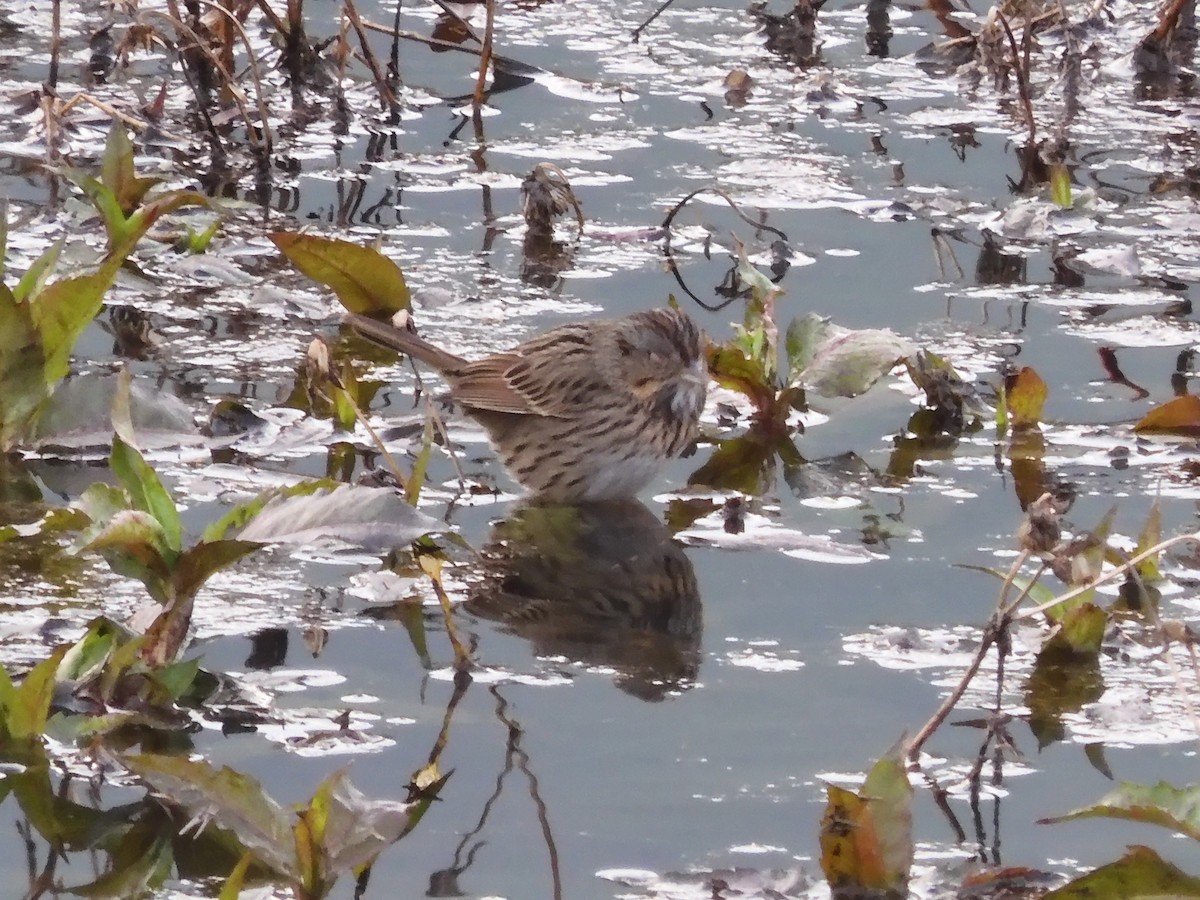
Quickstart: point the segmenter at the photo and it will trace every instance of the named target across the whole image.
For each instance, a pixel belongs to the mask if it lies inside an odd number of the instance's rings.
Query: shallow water
[[[628,34],[657,4],[568,2],[500,6],[499,52],[558,74],[494,96],[480,131],[439,98],[471,91],[473,56],[401,46],[408,113],[397,127],[378,120],[366,85],[348,93],[356,116],[342,136],[320,107],[281,135],[265,211],[238,216],[212,253],[230,268],[203,272],[185,258],[145,248],[138,260],[153,282],[125,277],[109,299],[144,311],[162,340],[131,369],[179,394],[201,419],[218,396],[237,396],[280,425],[260,446],[241,445],[232,468],[201,451],[151,453],[195,530],[278,475],[324,475],[329,429],[285,410],[303,348],[314,334],[337,335],[335,301],[281,263],[261,231],[302,226],[380,246],[405,269],[424,334],[473,356],[563,321],[659,306],[673,292],[716,338],[727,337],[741,307],[708,314],[692,305],[665,264],[661,243],[627,236],[656,226],[684,193],[714,183],[787,236],[794,263],[782,281],[781,319],[814,310],[847,327],[890,328],[946,356],[965,374],[994,382],[1004,360],[1035,367],[1050,385],[1045,482],[1071,481],[1080,495],[1070,518],[1086,529],[1118,502],[1117,532],[1136,537],[1158,486],[1188,452],[1117,430],[1169,396],[1179,350],[1195,345],[1193,313],[1162,314],[1163,304],[1188,299],[1197,254],[1191,195],[1147,190],[1154,174],[1182,171],[1191,127],[1186,97],[1140,101],[1121,59],[1153,17],[1125,3],[1107,4],[1116,24],[1091,35],[1105,64],[1086,67],[1085,113],[1073,121],[1077,187],[1096,187],[1099,212],[1052,214],[1008,190],[1022,129],[1007,95],[968,71],[927,74],[910,55],[940,34],[930,13],[893,9],[889,58],[867,55],[862,6],[828,9],[819,18],[823,62],[806,70],[770,54],[741,2],[678,2],[633,45]],[[990,426],[902,480],[886,477],[894,442],[914,408],[908,380],[896,374],[859,399],[831,402],[795,444],[808,463],[751,503],[752,521],[862,549],[863,529],[884,525],[893,536],[861,565],[795,557],[775,548],[679,550],[694,570],[700,621],[637,657],[622,632],[517,635],[468,609],[458,616],[481,668],[452,713],[441,769],[456,771],[417,831],[379,857],[365,896],[439,896],[551,897],[556,869],[564,898],[709,895],[637,888],[653,872],[802,866],[814,880],[824,778],[850,779],[928,717],[959,673],[994,602],[997,583],[958,564],[1007,566],[1021,512],[1010,469],[995,466]],[[205,666],[271,689],[290,726],[228,736],[212,729],[192,737],[204,757],[254,775],[282,803],[302,801],[332,769],[345,764],[365,794],[396,799],[435,745],[452,693],[449,652],[434,605],[426,610],[432,672],[359,580],[378,566],[363,553],[336,562],[274,550],[219,576],[201,596],[197,617]],[[1135,685],[1115,711],[1102,702],[1068,718],[1064,740],[1041,749],[1020,720],[1012,725],[1018,751],[975,825],[961,780],[983,738],[978,728],[943,728],[928,749],[964,839],[918,787],[914,833],[928,865],[955,858],[1069,870],[1112,860],[1131,839],[1153,844],[1186,870],[1200,863],[1194,846],[1097,821],[1037,827],[1034,820],[1092,802],[1110,786],[1083,754],[1097,720],[1116,779],[1186,783],[1192,771],[1186,724],[1151,704],[1172,690],[1110,672],[1109,687]],[[589,222],[577,247],[565,225],[557,259],[524,266],[517,186],[532,165],[548,159],[568,172]],[[710,197],[681,214],[676,257],[685,286],[707,302],[727,270],[731,231],[763,262],[770,242]],[[13,164],[0,166],[5,193],[30,222],[13,237],[9,265],[21,271],[64,217],[96,244],[80,206],[49,207],[47,182]],[[1052,230],[1083,248],[1136,246],[1143,274],[1181,279],[1181,290],[1104,272],[1071,289],[1052,283]],[[126,612],[139,594],[93,564],[56,611],[66,637],[97,609]],[[385,383],[372,404],[387,424],[420,419],[405,366],[375,365]],[[307,756],[293,737],[324,729],[345,708],[373,742]],[[475,547],[514,504],[481,500],[451,509],[448,520]],[[641,498],[657,520],[712,450],[675,463]],[[39,474],[48,503],[70,499],[104,470],[58,465]],[[510,486],[472,424],[454,420],[468,471]],[[81,369],[108,371],[116,363],[112,338],[96,325],[76,350]],[[1193,526],[1195,489],[1176,485],[1164,506],[1164,533]],[[990,222],[1024,266],[979,264],[980,224]],[[1047,130],[1060,116],[1063,84],[1045,62],[1036,107]],[[41,43],[27,11],[0,7],[19,26],[0,54],[11,61]],[[1150,391],[1146,400],[1104,380],[1099,345],[1115,346],[1126,377]],[[736,66],[756,79],[745,106],[727,106],[721,79]],[[933,227],[967,238],[952,245],[963,274],[938,270]],[[12,64],[6,102],[41,77],[37,59]],[[182,184],[206,166],[189,150],[161,155]],[[29,120],[0,116],[0,145],[32,140]],[[1030,653],[1009,674],[1007,705],[1020,714]],[[67,136],[82,162],[103,138],[106,122]],[[428,34],[436,8],[406,3],[402,27]],[[5,647],[23,662],[41,652],[25,624]],[[333,4],[310,5],[313,35],[329,33]],[[1195,617],[1187,586],[1170,596],[1172,616]],[[14,577],[7,601],[36,604],[47,602]],[[1135,448],[1134,464],[1118,469],[1106,453],[1115,442]],[[454,468],[435,455],[432,484],[452,485]],[[253,175],[240,176],[230,193],[254,199]],[[445,494],[433,490],[425,511],[445,516]],[[1166,717],[1163,743],[1137,738]],[[64,881],[84,881],[88,863],[75,859]],[[138,70],[152,84],[162,63],[150,57]],[[23,877],[16,837],[4,859]],[[390,22],[391,10],[362,7],[364,16]],[[649,679],[633,665],[661,654]],[[1043,219],[1011,221],[1026,203]],[[426,584],[402,589],[431,603]],[[720,537],[719,512],[701,527]],[[503,713],[521,728],[513,747]],[[987,683],[970,699],[989,703]]]

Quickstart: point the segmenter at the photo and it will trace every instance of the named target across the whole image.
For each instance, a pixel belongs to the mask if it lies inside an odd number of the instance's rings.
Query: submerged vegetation
[[[489,716],[458,708],[484,690],[503,737],[503,767],[472,825],[444,825],[425,847],[453,847],[453,864],[429,875],[428,896],[458,896],[508,774],[524,777],[536,822],[505,834],[536,834],[548,884],[508,872],[511,896],[594,894],[598,872],[626,896],[1001,896],[1198,896],[1200,879],[1148,846],[1067,867],[1048,857],[1007,868],[984,835],[983,799],[1022,788],[1003,779],[1024,725],[1039,748],[1074,739],[1096,773],[1115,779],[1104,748],[1144,737],[1105,715],[1104,697],[1137,696],[1140,726],[1172,747],[1197,739],[1194,607],[1197,401],[1189,288],[1195,279],[1195,131],[1150,119],[1192,91],[1190,10],[1169,2],[1155,19],[1123,5],[1003,4],[971,16],[930,3],[946,39],[895,54],[892,41],[922,35],[908,10],[867,2],[864,68],[848,78],[847,20],[819,2],[711,4],[700,27],[667,8],[486,0],[472,16],[448,5],[277,2],[124,2],[102,13],[54,1],[46,9],[0,8],[0,44],[14,70],[0,142],[7,192],[0,277],[0,550],[8,587],[0,640],[0,792],[26,846],[27,896],[333,896],[368,896],[387,847],[417,840],[457,784],[442,761],[464,751],[455,733]],[[824,815],[805,809],[822,875],[715,867],[677,875],[612,868],[634,859],[562,865],[549,804],[507,692],[602,673],[630,697],[668,708],[729,687],[703,667],[796,671],[806,665],[751,639],[739,659],[704,640],[705,576],[724,586],[743,623],[807,577],[844,601],[854,593],[816,570],[893,566],[889,590],[940,603],[943,581],[969,571],[974,599],[1001,584],[990,616],[971,606],[959,631],[857,624],[838,657],[938,671],[939,701],[848,763],[866,772],[856,791],[829,780]],[[637,500],[572,508],[517,501],[468,424],[396,358],[338,325],[340,309],[442,328],[468,357],[496,350],[550,320],[591,314],[563,303],[564,283],[601,274],[622,285],[654,280],[634,305],[675,304],[704,317],[710,392],[701,432],[654,510]],[[863,262],[872,302],[865,311],[812,303],[802,245],[845,257],[839,240],[792,226],[831,207],[880,229],[921,219],[940,279],[910,287],[983,309],[981,323],[898,312],[904,247]],[[555,724],[590,771],[628,765],[627,781],[570,782],[570,794],[638,816],[639,777],[695,799],[724,799],[636,767],[652,726],[610,709],[583,719],[619,723],[624,741],[589,740]],[[1092,817],[1149,823],[1200,841],[1196,787],[1146,776],[1038,820],[1061,833]],[[961,162],[997,132],[1010,140],[1016,172],[983,167],[996,193],[910,183],[880,121],[908,137],[938,135]],[[429,744],[352,785],[345,769],[289,769],[294,806],[286,807],[275,760],[380,754],[425,702],[428,684],[448,686]],[[631,222],[615,194],[628,176],[590,164],[642,146],[686,145],[664,210]],[[597,7],[632,18],[589,75],[543,59],[506,19],[582,44]],[[1013,505],[994,512],[950,506],[948,532],[968,535],[933,557],[934,585],[918,584],[904,555],[939,525],[930,499],[962,500],[994,476]],[[342,671],[286,668],[288,632],[301,632],[314,659],[335,631],[404,635],[376,659],[350,650]],[[822,122],[872,140],[856,179],[890,168],[891,184],[866,197],[812,140]],[[639,87],[657,98],[696,94],[706,128],[641,121],[635,89],[614,79],[649,64],[663,82]],[[919,860],[921,797],[934,801],[979,867],[969,873]],[[598,111],[556,105],[496,142],[487,129],[508,93],[534,84]],[[1127,110],[1099,107],[1132,91],[1153,143],[1115,152]],[[1159,365],[1128,351],[1173,347],[1169,395],[1140,383]],[[712,756],[711,729],[664,753],[681,768]],[[354,678],[372,686],[295,706],[284,695]],[[842,423],[871,449],[812,456]],[[377,894],[415,894],[424,869],[391,870]],[[715,703],[736,730],[766,728],[749,704]],[[1039,344],[1070,338],[1097,342],[1064,366]],[[807,782],[783,747],[764,783]],[[220,636],[251,636],[252,653],[238,672]],[[1064,310],[1047,340],[1027,320],[1043,308]],[[866,719],[828,683],[849,735]],[[949,723],[980,733],[973,755],[956,744]],[[463,184],[481,193],[481,213],[457,209]],[[452,244],[462,223],[483,234],[482,247]],[[956,245],[979,252],[971,281],[955,257]],[[690,863],[711,847],[671,847],[665,857]],[[467,93],[434,85],[448,71],[471,80]],[[769,582],[776,557],[809,569]],[[976,832],[960,827],[949,797],[968,804]],[[1089,527],[1096,497],[1124,495]],[[432,136],[434,112],[450,113],[452,133]],[[504,642],[513,638],[536,658],[524,668]],[[668,298],[653,271],[665,267],[679,288]],[[1080,358],[1095,367],[1093,384],[1073,381]],[[680,815],[653,823],[688,840]],[[1135,537],[1119,532],[1118,516],[1141,516]],[[976,105],[979,124],[951,104],[960,94]],[[739,34],[751,67],[729,64]],[[521,163],[496,171],[497,151]]]

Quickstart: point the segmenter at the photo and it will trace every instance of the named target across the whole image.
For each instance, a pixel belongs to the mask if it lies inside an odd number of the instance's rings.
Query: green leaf
[[[422,446],[413,464],[405,489],[405,498],[408,503],[415,507],[418,503],[421,490],[424,485],[428,463],[431,457],[434,438],[433,410],[431,405],[427,405],[422,438]]]
[[[740,349],[729,346],[710,345],[706,353],[709,376],[723,387],[745,395],[757,411],[767,413],[773,409],[776,396],[775,387],[766,377],[762,367]]]
[[[172,835],[150,830],[143,824],[129,830],[109,856],[109,869],[91,882],[67,889],[68,894],[84,897],[118,900],[145,896],[163,885],[173,869]]]
[[[827,328],[824,338],[814,350],[810,362],[799,376],[805,388],[825,397],[854,397],[865,392],[894,367],[916,352],[915,346],[909,341],[889,331],[877,329],[848,330],[831,324]]]
[[[157,793],[192,816],[203,815],[219,826],[232,832],[261,863],[278,873],[294,879],[300,876],[293,838],[291,817],[267,794],[256,780],[227,767],[217,770],[206,762],[153,754],[122,756],[123,764]]]
[[[108,659],[120,636],[116,628],[111,621],[103,617],[98,617],[91,622],[85,635],[69,648],[63,659],[59,668],[58,677],[64,681],[82,681],[97,673]]]
[[[220,540],[211,542],[203,541],[191,547],[180,555],[171,574],[176,598],[194,596],[210,577],[238,560],[260,549],[264,545],[256,542],[233,540]]]
[[[1133,845],[1119,861],[1098,868],[1056,889],[1042,895],[1042,900],[1095,900],[1099,898],[1122,898],[1126,900],[1161,900],[1165,898],[1200,898],[1200,880],[1187,874],[1164,860],[1148,847]]]
[[[69,647],[64,645],[53,651],[51,655],[33,668],[16,688],[7,711],[6,726],[9,734],[12,738],[20,740],[40,737],[44,732],[54,691],[59,666]]]
[[[1063,815],[1039,820],[1043,825],[1088,818],[1114,818],[1157,825],[1195,840],[1200,840],[1200,786],[1192,785],[1179,789],[1163,780],[1152,786],[1125,782],[1092,805],[1078,809]]]
[[[1162,525],[1161,496],[1156,496],[1138,539],[1137,545],[1133,554],[1136,557],[1162,541]],[[1158,565],[1158,554],[1152,554],[1137,565],[1137,571],[1143,582],[1148,583],[1156,582],[1162,578]]]
[[[36,260],[21,278],[12,291],[13,296],[19,303],[39,292],[59,258],[62,250],[65,245],[65,238],[60,238]]]
[[[160,527],[166,548],[177,553],[182,549],[182,526],[178,510],[173,500],[162,484],[153,468],[148,465],[137,450],[118,436],[114,435],[110,459],[111,469],[127,492],[134,508],[152,515]],[[168,562],[173,563],[174,559],[168,556]]]
[[[223,539],[231,532],[239,531],[269,503],[279,497],[306,496],[325,490],[332,490],[340,486],[341,482],[326,478],[300,482],[293,485],[270,489],[259,494],[250,500],[234,507],[219,519],[208,526],[202,534],[202,542],[213,542]]]
[[[411,506],[393,491],[354,485],[341,485],[331,490],[314,493],[310,496],[279,497],[272,500],[239,534],[241,540],[269,543],[309,544],[316,541],[355,545],[383,550],[405,545],[422,535],[446,530],[445,526]]]
[[[813,313],[794,319],[788,326],[785,339],[785,349],[788,361],[788,384],[798,384],[801,373],[810,365],[818,347],[824,340],[831,320]]]
[[[411,309],[410,294],[402,271],[397,265],[377,250],[345,241],[306,234],[276,232],[268,235],[282,253],[298,270],[311,279],[331,289],[345,308],[354,313],[393,312]]]
[[[370,864],[382,850],[399,839],[411,829],[410,817],[415,804],[384,800],[370,800],[349,782],[344,769],[328,777],[319,788],[310,808],[319,815],[315,817],[320,826],[313,831],[321,847],[330,873],[348,872]],[[315,824],[312,817],[309,824]]]
[[[205,207],[209,206],[209,198],[195,191],[175,190],[158,195],[153,200],[137,209],[114,235],[110,251],[112,255],[123,259],[133,251],[139,241],[159,218],[180,208],[188,206]]]
[[[44,381],[53,384],[65,376],[69,370],[69,357],[78,338],[102,308],[104,295],[110,286],[121,263],[120,259],[108,259],[97,272],[57,281],[47,286],[30,300],[29,307],[33,323],[37,331],[45,361],[44,368]]]
[[[1011,423],[1014,430],[1033,429],[1038,427],[1041,421],[1045,402],[1048,395],[1048,386],[1032,367],[1024,367],[1007,383],[1005,401]]]
[[[187,693],[192,686],[200,669],[200,658],[195,658],[181,661],[151,670],[149,674],[150,679],[162,688],[171,701],[176,701]]]
[[[14,447],[26,434],[32,421],[51,392],[45,372],[47,367],[40,334],[34,324],[30,307],[23,303],[18,303],[7,287],[0,285],[0,385],[4,386],[0,393],[0,451],[6,452]]]
[[[164,179],[157,177],[140,177],[136,175],[134,163],[134,148],[120,119],[114,118],[109,132],[101,165],[101,181],[112,193],[123,213],[127,215],[140,206],[148,191]]]
[[[85,531],[79,551],[88,550],[100,553],[115,572],[141,581],[155,600],[165,603],[171,599],[171,569],[177,553],[168,546],[161,527],[155,518],[149,514],[138,510],[122,510],[105,522],[99,523]]]
[[[1069,169],[1064,164],[1054,164],[1049,167],[1050,195],[1053,203],[1062,209],[1070,209],[1072,205],[1071,179]]]
[[[1059,627],[1043,646],[1042,652],[1047,653],[1089,658],[1098,656],[1109,617],[1105,611],[1090,603],[1085,603],[1071,608],[1060,617]]]

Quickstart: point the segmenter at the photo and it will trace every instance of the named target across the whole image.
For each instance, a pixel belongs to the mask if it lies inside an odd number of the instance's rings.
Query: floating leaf
[[[1200,437],[1200,397],[1186,393],[1152,409],[1134,426],[1134,432],[1171,434],[1189,437]]]
[[[1041,422],[1044,405],[1048,395],[1048,387],[1037,372],[1032,367],[1024,367],[1006,383],[1005,402],[1012,428],[1019,430],[1037,428]]]
[[[411,309],[410,294],[402,270],[393,262],[377,250],[345,241],[298,233],[276,232],[269,235],[280,251],[305,275],[332,290],[345,308],[354,313],[393,312]]]

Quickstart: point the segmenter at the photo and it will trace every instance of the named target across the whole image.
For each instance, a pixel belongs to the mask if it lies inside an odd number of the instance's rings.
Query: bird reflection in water
[[[643,505],[634,500],[573,506],[519,505],[507,518],[495,524],[483,551],[485,563],[464,607],[468,613],[501,623],[505,630],[531,642],[535,656],[563,657],[586,665],[612,668],[618,688],[646,701],[658,701],[693,686],[698,673],[702,630],[702,606],[692,564],[666,527]]]

